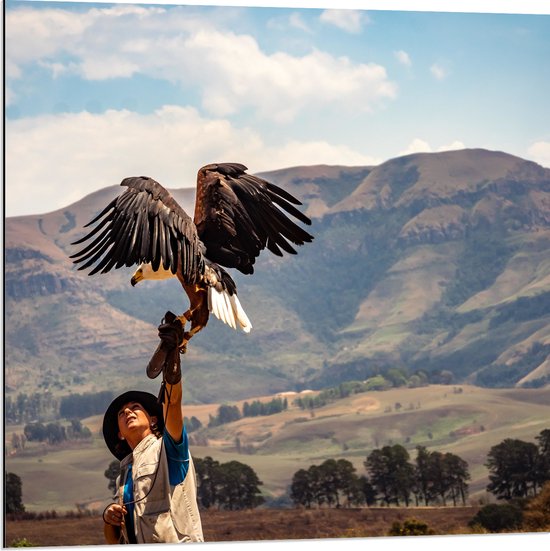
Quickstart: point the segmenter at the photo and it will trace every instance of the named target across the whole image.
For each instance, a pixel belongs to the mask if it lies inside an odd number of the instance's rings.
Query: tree
[[[446,453],[444,457],[444,470],[448,491],[455,507],[459,498],[464,506],[466,503],[466,497],[468,493],[468,486],[467,482],[470,478],[467,462],[462,459],[458,456],[451,453]]]
[[[311,465],[308,470],[301,469],[294,474],[290,488],[290,498],[297,505],[301,505],[310,508],[315,502],[319,507],[324,505],[340,507],[342,504],[346,506],[360,505],[366,502],[370,505],[375,502],[375,492],[365,476],[359,478],[356,474],[356,469],[350,461],[343,459],[328,459],[320,465]]]
[[[393,489],[397,504],[402,499],[407,507],[409,506],[411,492],[414,486],[414,469],[413,465],[409,463],[409,455],[406,449],[400,445],[393,445],[393,457],[395,470],[394,475],[395,480]]]
[[[338,459],[336,462],[337,484],[337,491],[342,493],[342,495],[345,499],[345,502],[348,507],[352,504],[357,504],[362,501],[364,502],[364,495],[362,495],[361,488],[358,483],[358,479],[355,468],[351,462],[345,459]],[[339,505],[339,500],[336,501]]]
[[[409,506],[410,494],[414,486],[414,468],[409,462],[409,455],[406,449],[398,444],[391,446],[385,446],[381,449],[374,450],[367,458],[365,465],[369,474],[370,481],[378,493],[382,495],[383,501],[388,505],[394,501],[398,506],[401,499],[404,501],[406,506]]]
[[[222,507],[231,510],[239,510],[256,507],[264,501],[259,488],[262,483],[259,479],[257,475],[251,467],[237,461],[230,461],[220,465],[219,469],[218,492],[218,499]]]
[[[198,458],[194,460],[197,477],[197,497],[200,506],[207,509],[216,505],[220,508],[231,510],[237,510],[256,507],[264,501],[259,488],[262,483],[251,467],[237,461],[232,461],[221,464],[208,456],[203,459]]]
[[[199,505],[204,508],[208,509],[216,504],[218,500],[218,480],[219,476],[218,472],[220,464],[211,457],[207,455],[204,459],[198,458],[194,459],[194,463],[197,476],[197,494]]]
[[[232,422],[240,419],[241,417],[240,411],[236,405],[232,405],[222,404],[218,409],[216,417],[212,417],[210,414],[209,427],[214,427],[223,424]]]
[[[323,495],[323,500],[327,503],[329,507],[335,504],[339,508],[339,480],[337,464],[334,459],[328,459],[319,466],[319,482],[320,490]]]
[[[26,511],[22,501],[22,482],[19,476],[10,472],[5,472],[5,513],[20,513]]]
[[[308,471],[301,469],[294,473],[291,484],[290,491],[290,497],[295,505],[301,505],[309,509],[312,505],[314,496]]]
[[[374,449],[369,455],[365,463],[364,464],[368,472],[372,484],[379,497],[388,505],[389,505],[392,499],[391,480],[391,470],[389,464],[389,459],[386,454],[385,455],[381,449]]]
[[[415,488],[416,505],[421,497],[424,501],[424,504],[427,506],[433,497],[431,489],[431,470],[430,453],[425,446],[419,446],[416,447],[417,453],[414,470],[415,482],[414,490]]]
[[[66,440],[66,432],[65,428],[58,423],[49,423],[46,427],[47,440],[49,444],[58,444]]]
[[[537,486],[542,487],[546,481],[550,481],[550,429],[544,429],[536,438],[538,445],[538,449],[539,455],[537,465]]]
[[[47,431],[45,426],[41,423],[31,423],[24,426],[24,435],[28,441],[39,441],[41,442],[47,440]]]
[[[195,431],[201,428],[202,424],[200,420],[197,417],[193,416],[191,418],[185,417],[184,418],[184,423],[186,427],[187,432],[190,433]]]
[[[539,458],[538,449],[535,444],[509,438],[491,448],[488,455],[486,465],[490,472],[487,490],[497,496],[498,499],[505,499],[509,500],[514,497],[527,497],[531,494],[535,496],[539,478],[538,473]]]
[[[80,419],[71,419],[71,424],[68,430],[68,435],[70,439],[87,439],[92,437],[92,434],[89,428],[83,425]]]
[[[317,503],[318,507],[322,506],[326,500],[322,485],[322,472],[319,466],[315,465],[311,465],[308,470],[308,475],[310,483],[312,495],[312,500]]]
[[[108,479],[108,489],[114,492],[116,491],[116,480],[120,473],[120,462],[117,460],[112,460],[108,467],[104,472],[104,476]]]
[[[362,495],[367,506],[373,506],[376,502],[376,490],[367,478],[363,475],[358,478],[358,486]]]

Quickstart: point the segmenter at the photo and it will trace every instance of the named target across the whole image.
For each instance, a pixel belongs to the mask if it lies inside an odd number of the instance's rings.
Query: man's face
[[[137,402],[129,402],[122,407],[118,412],[118,421],[119,435],[127,439],[129,435],[139,433],[150,430],[151,418],[141,404]]]

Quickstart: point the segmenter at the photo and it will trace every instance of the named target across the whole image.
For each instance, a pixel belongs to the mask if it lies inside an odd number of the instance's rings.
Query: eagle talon
[[[187,311],[182,314],[182,315],[177,318],[178,319],[180,320],[183,326],[185,326],[186,323],[192,321],[192,314],[190,310]]]
[[[188,332],[184,332],[183,337],[183,339],[179,346],[180,355],[181,354],[185,354],[187,350],[187,345],[192,336],[192,334]]]

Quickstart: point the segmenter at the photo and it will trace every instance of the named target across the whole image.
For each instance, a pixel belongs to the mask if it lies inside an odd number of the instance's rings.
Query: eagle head
[[[134,286],[139,282],[143,280],[161,280],[176,277],[170,270],[166,270],[160,266],[158,270],[154,271],[150,263],[142,263],[134,273],[131,278],[131,285]]]

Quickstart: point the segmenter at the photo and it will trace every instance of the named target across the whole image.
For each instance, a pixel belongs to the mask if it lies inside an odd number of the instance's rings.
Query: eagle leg
[[[187,285],[183,284],[186,292],[190,300],[190,306],[188,310],[182,314],[179,318],[184,328],[187,322],[191,323],[190,330],[185,332],[182,341],[179,346],[180,351],[183,355],[186,351],[187,344],[194,335],[205,327],[208,321],[209,314],[208,301],[208,295],[207,290],[196,285]]]
[[[204,324],[199,323],[195,320],[193,320],[191,311],[189,310],[177,318],[181,321],[183,327],[185,328],[185,325],[188,321],[191,322],[191,327],[189,331],[184,331],[182,340],[179,346],[180,353],[183,354],[187,351],[187,344],[194,335],[204,328]]]

